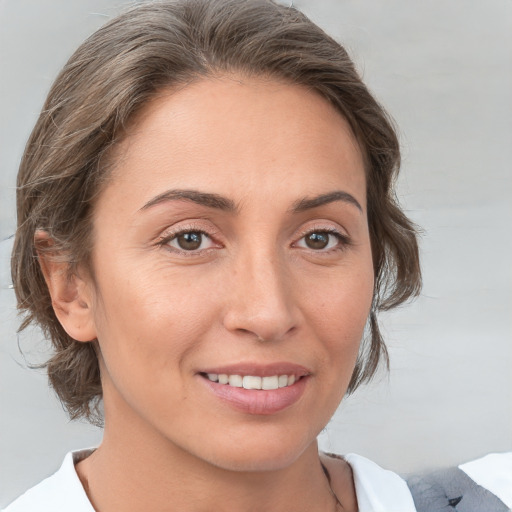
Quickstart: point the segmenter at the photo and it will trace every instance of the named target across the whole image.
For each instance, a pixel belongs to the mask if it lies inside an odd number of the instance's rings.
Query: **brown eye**
[[[325,249],[329,243],[329,236],[333,236],[328,233],[324,232],[315,232],[309,234],[305,236],[305,242],[306,246],[312,249],[318,250]]]
[[[317,251],[326,251],[340,245],[343,245],[344,239],[343,235],[332,231],[323,231],[319,230],[308,233],[299,240],[296,244],[299,248],[300,247]]]
[[[178,248],[183,250],[188,251],[198,250],[201,246],[203,242],[203,238],[207,237],[202,232],[196,231],[192,231],[188,232],[184,232],[177,234],[171,242],[171,245],[177,246]]]

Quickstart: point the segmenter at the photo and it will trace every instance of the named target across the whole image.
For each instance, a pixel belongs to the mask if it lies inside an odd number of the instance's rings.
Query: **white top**
[[[472,480],[482,487],[486,489],[496,496],[508,507],[512,510],[512,451],[505,453],[495,453],[489,454],[479,459],[463,464],[459,465],[459,469],[466,473]]]
[[[367,458],[354,454],[347,454],[342,457],[348,462],[352,469],[359,512],[416,512],[416,510],[412,496],[406,483],[400,476],[388,470],[385,470]]]
[[[66,456],[60,469],[54,474],[26,492],[7,507],[3,512],[95,512],[87,496],[75,470],[74,461],[83,459],[92,450],[83,450],[75,452],[69,452]],[[404,480],[395,473],[383,469],[371,461],[361,456],[353,454],[349,454],[343,457],[350,465],[353,472],[359,512],[416,512],[411,494]]]

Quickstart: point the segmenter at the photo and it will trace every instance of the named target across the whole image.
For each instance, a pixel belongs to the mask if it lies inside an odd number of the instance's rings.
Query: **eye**
[[[299,240],[296,244],[299,247],[310,249],[316,251],[327,251],[340,245],[340,242],[346,242],[346,237],[343,235],[335,231],[325,230],[316,230],[308,233]]]
[[[214,245],[212,239],[205,233],[201,231],[183,231],[173,235],[167,239],[166,244],[178,250],[187,252],[208,249]]]

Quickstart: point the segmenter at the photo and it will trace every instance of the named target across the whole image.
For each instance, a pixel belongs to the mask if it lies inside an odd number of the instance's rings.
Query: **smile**
[[[299,365],[288,363],[275,363],[266,365],[248,363],[207,369],[196,373],[212,395],[231,408],[246,414],[257,415],[270,415],[278,413],[292,406],[300,400],[312,376],[311,371]]]
[[[233,387],[254,390],[274,390],[291,386],[298,380],[294,374],[290,375],[282,374],[284,375],[263,376],[265,377],[249,375],[242,376],[235,374],[234,375],[209,373],[205,375],[210,381]]]

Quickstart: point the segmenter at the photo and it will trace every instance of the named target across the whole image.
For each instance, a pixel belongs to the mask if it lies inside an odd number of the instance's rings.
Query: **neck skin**
[[[105,432],[102,444],[92,455],[77,464],[76,469],[79,477],[95,510],[99,512],[154,510],[165,512],[204,512],[214,510],[219,512],[238,511],[251,512],[326,511],[342,510],[336,503],[321,466],[316,439],[288,468],[272,471],[244,472],[230,471],[216,467],[186,452],[161,436],[134,414],[128,406],[121,401],[105,404]],[[332,486],[342,504],[355,503],[353,483],[333,481]],[[347,480],[352,478],[349,470]],[[347,506],[346,510],[357,510]],[[112,404],[116,410],[112,413]]]

